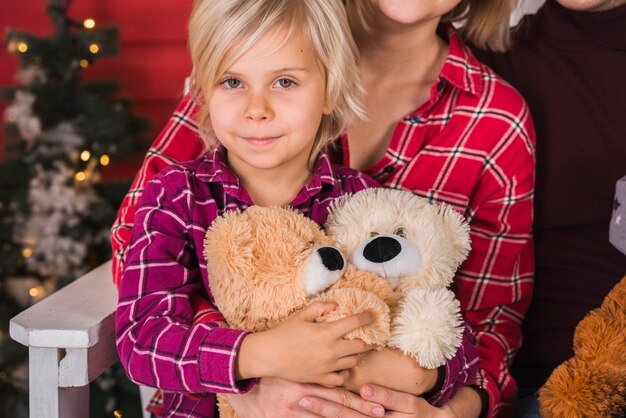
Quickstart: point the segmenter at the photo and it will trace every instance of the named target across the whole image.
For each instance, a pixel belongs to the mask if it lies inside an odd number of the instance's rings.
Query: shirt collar
[[[451,24],[447,24],[442,27],[445,36],[446,34],[449,45],[449,51],[440,73],[440,83],[442,78],[449,83],[457,88],[475,95],[480,95],[483,87],[481,65],[477,58],[473,55],[468,47],[463,42],[459,34]]]
[[[217,183],[222,185],[225,192],[241,201],[249,204],[253,204],[249,195],[239,179],[226,162],[226,157],[225,150],[220,143],[214,149],[206,154],[198,166],[196,175],[198,179],[207,183]],[[331,162],[327,154],[321,151],[314,165],[313,176],[309,181],[300,191],[291,203],[294,207],[310,199],[321,192],[325,184],[334,189],[341,186],[337,178],[337,169]]]

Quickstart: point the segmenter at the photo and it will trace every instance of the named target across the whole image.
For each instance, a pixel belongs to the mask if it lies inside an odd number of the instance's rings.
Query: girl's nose
[[[246,105],[245,114],[246,119],[250,121],[264,121],[269,120],[273,117],[273,113],[269,102],[263,93],[251,93],[249,97]]]

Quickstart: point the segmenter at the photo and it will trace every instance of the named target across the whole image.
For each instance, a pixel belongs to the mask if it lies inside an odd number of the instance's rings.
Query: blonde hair
[[[510,46],[511,40],[509,25],[510,17],[520,0],[462,0],[459,4],[441,18],[441,22],[450,22],[460,25],[459,30],[465,40],[480,48],[496,51],[504,51]],[[343,0],[348,10],[348,19],[353,30],[360,30],[371,33],[375,15],[381,12],[372,0]]]
[[[260,38],[276,29],[284,29],[287,33],[284,43],[294,35],[301,34],[310,40],[319,61],[324,69],[326,78],[326,99],[334,105],[331,115],[323,115],[312,150],[313,157],[328,143],[337,137],[357,118],[364,118],[362,99],[363,92],[360,82],[358,63],[358,51],[352,37],[343,6],[340,0],[195,0],[188,27],[189,35],[189,46],[193,65],[191,93],[201,105],[199,122],[201,135],[208,147],[214,146],[216,139],[212,131],[210,117],[205,97],[209,97],[222,72],[248,51]],[[229,63],[224,59],[230,52]]]

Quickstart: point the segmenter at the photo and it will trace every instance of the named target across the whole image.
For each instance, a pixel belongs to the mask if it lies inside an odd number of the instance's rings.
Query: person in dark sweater
[[[507,53],[476,51],[479,59],[491,67],[520,92],[528,103],[536,126],[537,142],[536,155],[537,161],[534,228],[536,264],[535,286],[533,300],[523,325],[524,341],[511,369],[521,389],[516,411],[529,407],[536,412],[537,404],[534,393],[546,380],[554,368],[573,355],[572,343],[575,326],[587,312],[599,306],[604,297],[626,272],[626,258],[609,243],[608,227],[612,213],[616,181],[626,174],[626,0],[548,0],[536,14],[524,17],[516,29],[516,40]]]

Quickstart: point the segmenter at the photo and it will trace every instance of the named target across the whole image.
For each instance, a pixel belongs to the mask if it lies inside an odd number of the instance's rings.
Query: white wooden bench
[[[114,337],[114,316],[117,299],[117,291],[112,281],[111,265],[109,261],[17,315],[10,322],[10,334],[12,338],[29,348],[29,405],[31,418],[84,418],[89,416],[89,383],[118,360]]]

